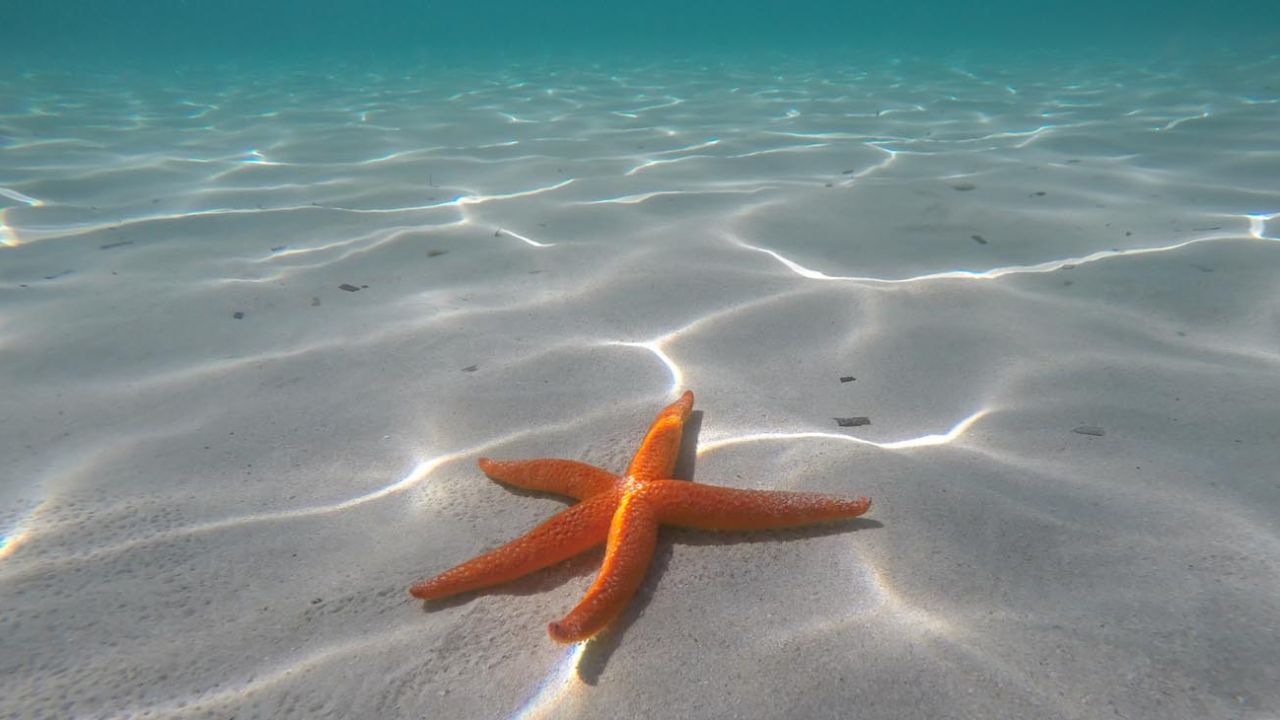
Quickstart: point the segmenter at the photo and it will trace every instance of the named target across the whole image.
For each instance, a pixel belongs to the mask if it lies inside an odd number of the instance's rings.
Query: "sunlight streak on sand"
[[[670,376],[671,380],[668,393],[675,396],[684,386],[684,374],[675,361],[668,355],[663,347],[664,342],[672,336],[668,335],[658,339],[642,342],[608,341],[602,344],[609,346],[633,347],[647,350],[659,359],[666,368]]]
[[[563,711],[562,704],[583,688],[583,684],[579,677],[578,666],[584,654],[587,642],[579,642],[571,645],[563,651],[559,659],[548,671],[529,698],[510,715],[511,720],[542,720],[546,718],[557,717],[556,711]]]
[[[22,244],[15,229],[7,222],[6,217],[7,209],[0,209],[0,246],[15,248]]]
[[[697,452],[700,456],[731,446],[749,443],[811,439],[835,440],[876,447],[888,450],[898,450],[937,446],[949,444],[957,440],[980,419],[988,414],[989,410],[985,408],[976,411],[958,422],[945,433],[931,434],[891,441],[875,441],[844,434],[825,432],[762,432],[726,437],[700,442]]]
[[[1274,236],[1266,235],[1267,223],[1280,217],[1280,211],[1267,214],[1250,214],[1247,216],[1249,223],[1249,234],[1256,239],[1276,241],[1280,240],[1280,236]]]
[[[1167,252],[1201,243],[1226,240],[1238,240],[1242,236],[1218,234],[1190,239],[1162,246],[1140,248],[1100,250],[1083,256],[1052,260],[1030,265],[997,267],[982,271],[952,270],[902,278],[886,278],[867,276],[845,276],[829,275],[821,271],[809,268],[775,250],[753,245],[735,237],[730,241],[742,248],[768,255],[799,276],[814,280],[859,282],[869,284],[904,284],[943,279],[978,280],[992,280],[1011,275],[1039,273],[1050,273],[1076,266],[1114,258]],[[1250,223],[1250,235],[1255,238],[1269,240],[1274,239],[1261,234],[1266,219],[1274,216],[1248,216]]]
[[[6,197],[10,199],[27,205],[31,207],[42,207],[45,203],[41,200],[28,196],[18,191],[5,187],[0,187],[0,196]]]

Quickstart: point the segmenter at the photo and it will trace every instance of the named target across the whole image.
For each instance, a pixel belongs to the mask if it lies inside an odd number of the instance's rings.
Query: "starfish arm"
[[[601,571],[579,604],[560,621],[550,623],[548,627],[549,634],[554,641],[569,643],[588,639],[611,622],[623,609],[641,584],[655,550],[658,526],[653,510],[643,498],[630,494],[623,497],[613,518],[608,534],[607,548]]]
[[[691,411],[694,399],[691,391],[686,390],[678,400],[665,408],[657,415],[629,466],[625,475],[643,481],[647,481],[670,477],[674,469],[679,450],[684,422]]]
[[[705,485],[679,480],[661,480],[647,484],[647,492],[660,523],[706,530],[746,530],[779,528],[805,525],[860,516],[868,510],[871,500],[864,497],[853,499],[824,494],[778,491],[751,490]]]
[[[606,541],[618,498],[612,495],[598,495],[564,510],[519,538],[411,587],[410,594],[425,601],[504,583],[579,554]]]
[[[478,464],[481,470],[492,479],[527,490],[546,491],[570,496],[581,500],[612,489],[620,478],[600,468],[576,461],[556,459],[542,459],[518,461],[496,461],[480,457]]]

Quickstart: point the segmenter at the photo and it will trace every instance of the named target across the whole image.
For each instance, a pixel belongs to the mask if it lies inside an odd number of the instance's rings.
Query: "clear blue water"
[[[1019,50],[1184,56],[1202,50],[1257,51],[1275,47],[1280,4],[1266,0],[1234,0],[1031,2],[1012,0],[954,3],[943,0],[904,2],[648,2],[644,3],[408,2],[201,0],[106,1],[98,2],[5,3],[5,63],[11,67],[49,61],[90,65],[119,62],[162,71],[176,62],[342,62],[375,64],[444,61],[483,65],[529,56],[610,58],[620,51],[654,57],[731,53],[831,51],[923,56],[956,52],[976,54]]]

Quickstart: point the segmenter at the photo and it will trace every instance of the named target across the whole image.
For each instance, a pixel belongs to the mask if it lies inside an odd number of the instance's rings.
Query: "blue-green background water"
[[[382,64],[436,59],[481,64],[535,55],[549,57],[609,57],[621,51],[664,56],[727,52],[734,54],[783,51],[834,50],[920,55],[1025,50],[1183,56],[1210,49],[1265,50],[1277,43],[1280,3],[1267,0],[1228,0],[1044,2],[1018,1],[959,3],[938,0],[907,2],[734,2],[722,1],[619,3],[579,2],[378,2],[278,0],[147,0],[136,2],[5,2],[5,62],[24,66],[36,61],[94,65],[127,62],[157,68],[177,61],[226,63],[240,60],[314,62],[321,59]]]

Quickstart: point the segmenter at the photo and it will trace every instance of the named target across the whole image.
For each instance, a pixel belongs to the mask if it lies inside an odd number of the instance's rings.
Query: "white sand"
[[[132,79],[41,76],[3,81],[0,132],[0,436],[0,717],[860,717],[1264,718],[1280,714],[1280,99],[1275,59],[1238,71],[1230,58],[1214,69],[1095,63],[1050,69],[878,64],[868,71],[799,65],[761,72],[696,65],[387,76]],[[545,633],[591,582],[600,554],[426,611],[406,587],[522,532],[563,505],[499,488],[475,469],[475,457],[566,456],[621,470],[653,413],[685,386],[698,393],[700,482],[873,496],[867,523],[808,531],[730,535],[665,530],[650,578],[614,630],[583,648],[555,646]],[[870,426],[837,428],[841,416],[870,416]]]

